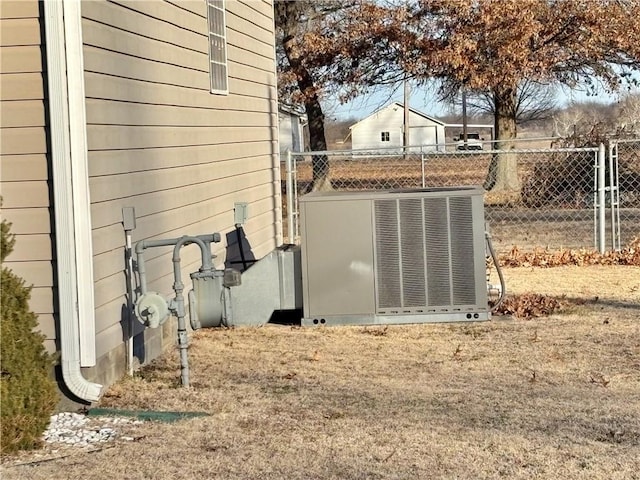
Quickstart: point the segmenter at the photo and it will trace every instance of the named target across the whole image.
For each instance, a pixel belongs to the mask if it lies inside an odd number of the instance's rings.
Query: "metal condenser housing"
[[[489,320],[491,315],[487,300],[483,190],[479,187],[447,188],[361,192],[321,192],[308,194],[300,198],[302,261],[303,325],[342,324],[392,324]]]

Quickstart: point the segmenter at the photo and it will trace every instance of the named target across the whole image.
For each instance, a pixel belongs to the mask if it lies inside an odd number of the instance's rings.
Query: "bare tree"
[[[280,102],[304,105],[308,120],[309,146],[312,151],[327,151],[327,145],[324,127],[324,115],[320,99],[322,89],[314,75],[314,69],[318,67],[305,64],[304,37],[313,28],[320,28],[323,18],[340,10],[343,6],[333,1],[287,0],[275,0],[274,11],[277,36],[277,43],[280,53],[278,57],[279,71],[279,92]],[[313,155],[312,160],[313,181],[312,190],[331,190],[329,161],[327,155]]]
[[[565,137],[575,136],[580,125],[586,122],[586,115],[584,110],[575,104],[569,106],[566,108],[557,112],[552,115],[553,127],[553,136],[567,138]]]
[[[631,134],[640,133],[640,93],[628,93],[623,96],[616,108],[616,126],[618,130]]]
[[[549,119],[557,107],[556,90],[554,86],[546,84],[542,84],[532,80],[525,79],[518,85],[517,92],[517,98],[515,104],[515,112],[512,113],[516,119],[516,124],[520,125],[530,122]],[[471,115],[479,115],[488,114],[495,118],[496,111],[494,99],[494,94],[489,90],[483,90],[479,91],[467,91],[466,97],[467,107]],[[455,106],[461,106],[461,95],[455,94],[450,100]]]

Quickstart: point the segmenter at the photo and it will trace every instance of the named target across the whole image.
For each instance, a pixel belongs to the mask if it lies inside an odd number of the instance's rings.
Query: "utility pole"
[[[461,93],[462,107],[462,118],[463,130],[462,135],[464,150],[467,150],[467,111],[466,90],[463,85]]]
[[[410,129],[409,116],[410,88],[409,83],[405,75],[404,84],[404,108],[403,139],[405,159],[408,155],[408,148],[410,144]]]

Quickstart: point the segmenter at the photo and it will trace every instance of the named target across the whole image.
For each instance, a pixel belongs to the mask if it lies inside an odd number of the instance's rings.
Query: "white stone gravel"
[[[61,444],[82,447],[109,442],[119,438],[126,441],[132,441],[133,437],[120,435],[120,431],[126,426],[143,424],[143,422],[134,418],[116,417],[91,417],[82,414],[70,412],[63,412],[51,416],[51,421],[43,435],[43,440],[50,444]]]

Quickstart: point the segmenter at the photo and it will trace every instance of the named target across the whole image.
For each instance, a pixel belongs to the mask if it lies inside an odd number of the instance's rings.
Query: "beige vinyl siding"
[[[17,236],[13,253],[7,258],[6,266],[24,279],[27,285],[33,285],[29,307],[38,315],[39,327],[47,339],[46,346],[49,351],[55,351],[54,288],[50,194],[45,107],[41,26],[37,1],[4,1],[0,2],[0,84],[0,142],[1,194],[3,198],[2,217],[12,223],[12,232]]]
[[[12,73],[37,72],[42,71],[41,49],[39,45],[19,45],[3,45],[3,54],[0,63],[2,66],[2,72],[8,74]],[[3,23],[11,23],[16,20],[11,19],[3,19]]]
[[[123,207],[135,207],[137,220],[133,241],[222,232],[223,242],[214,246],[215,264],[221,268],[225,261],[226,235],[234,229],[234,202],[249,202],[249,219],[244,227],[256,258],[264,255],[276,247],[280,230],[280,192],[277,152],[277,97],[275,75],[272,2],[226,0],[227,20],[229,95],[210,95],[206,2],[201,0],[183,2],[95,1],[82,3],[87,131],[93,237],[97,346],[97,357],[108,355],[122,344],[122,307],[125,302]],[[170,248],[147,249],[145,256],[149,289],[171,297],[173,277]],[[181,250],[184,283],[189,283],[188,273],[200,268],[200,251],[195,245]]]
[[[15,73],[2,75],[2,88],[0,88],[0,100],[16,101],[21,100],[28,100],[36,98],[44,98],[44,86],[42,73],[34,72],[28,72],[24,73]]]
[[[39,15],[39,7],[37,1],[29,0],[3,0],[0,4],[0,19],[11,19],[15,20],[24,19],[27,23],[32,19],[37,19]],[[5,32],[11,32],[12,30],[9,24],[3,24],[2,32],[0,30],[0,39],[2,37],[3,45],[10,44],[15,44],[12,35],[5,35]],[[7,38],[9,43],[5,43],[5,38]]]
[[[269,149],[270,141],[262,142],[253,142],[237,143],[226,145],[224,149],[217,149],[213,152],[208,145],[197,146],[171,147],[153,150],[143,149],[114,152],[108,151],[94,153],[95,162],[91,165],[90,175],[96,177],[106,175],[109,171],[113,174],[145,171],[151,168],[170,168],[177,167],[183,164],[183,155],[193,159],[189,164],[194,165],[198,163],[205,164],[225,161],[228,157],[237,162],[249,157],[258,149]],[[109,159],[108,163],[104,160]]]
[[[202,108],[202,104],[193,94],[193,89],[183,86],[189,83],[191,79],[181,79],[182,86],[169,85],[155,82],[146,78],[163,78],[162,74],[157,74],[157,70],[162,70],[166,67],[162,65],[155,65],[141,73],[141,79],[134,79],[100,75],[85,71],[86,95],[91,99],[106,99],[110,101],[133,102],[144,104],[174,106],[178,103],[182,108],[191,107]],[[265,98],[248,96],[242,97],[219,96],[217,103],[220,111],[230,110],[237,111],[256,111],[265,112],[269,110],[268,106],[272,100]],[[174,70],[172,74],[180,74],[179,70]],[[133,73],[133,67],[128,73]]]

